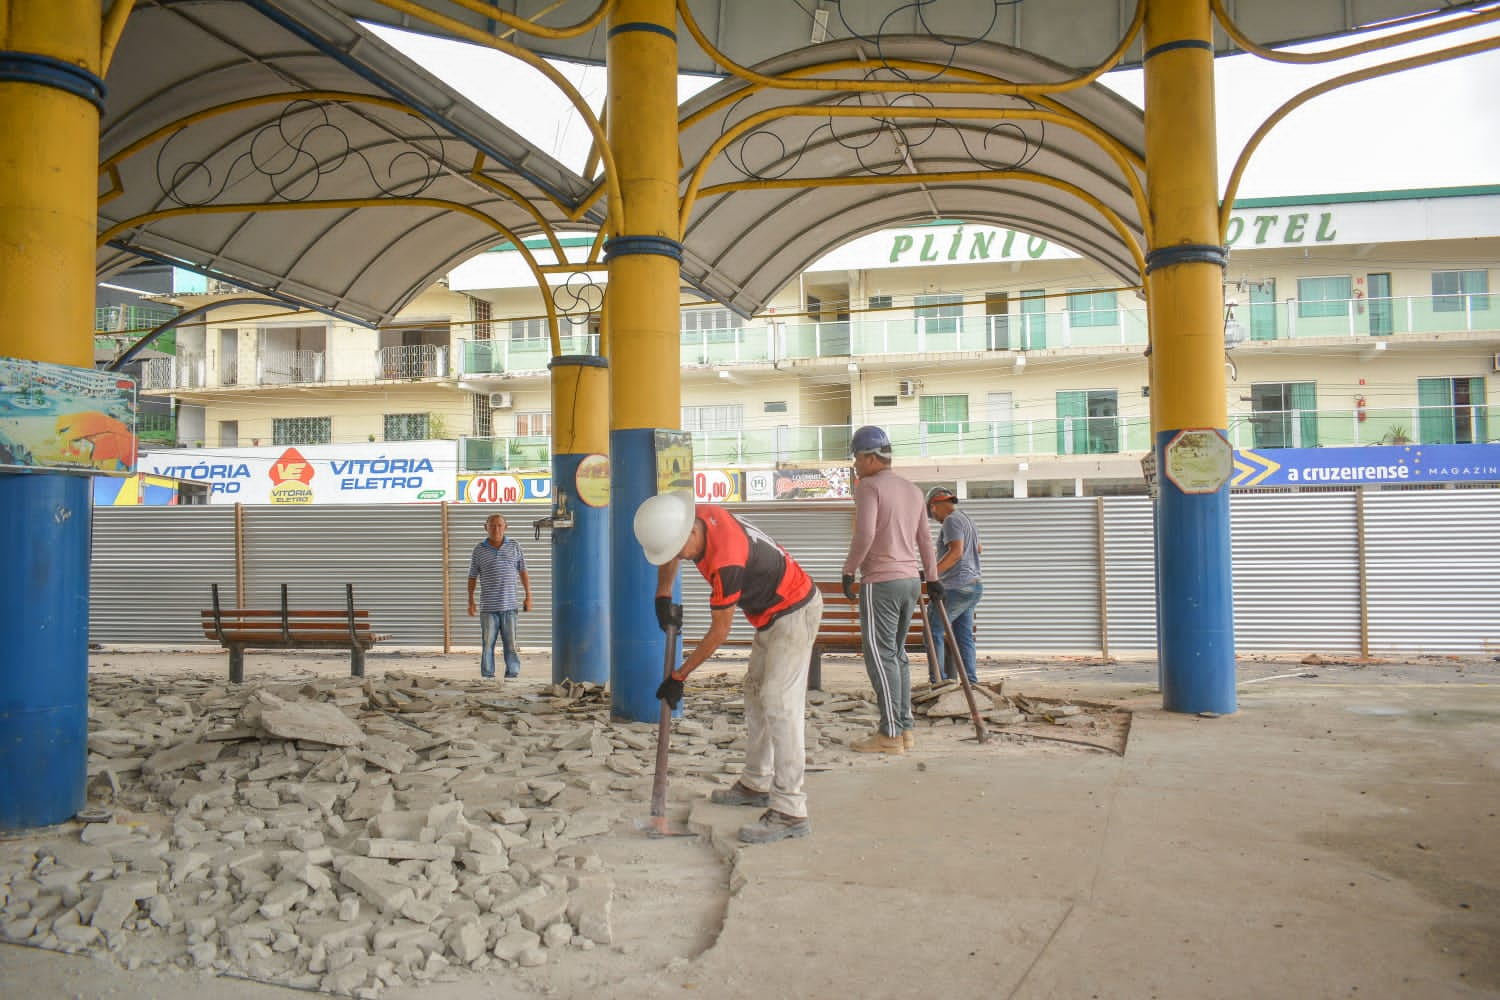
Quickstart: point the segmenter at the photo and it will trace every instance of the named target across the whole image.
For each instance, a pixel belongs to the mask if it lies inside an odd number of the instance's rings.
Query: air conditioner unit
[[[917,392],[917,384],[915,380],[909,379],[900,379],[898,382],[898,393],[901,398],[910,398],[916,396]]]
[[[492,409],[509,409],[512,405],[512,396],[511,392],[490,392],[488,398],[489,404]]]

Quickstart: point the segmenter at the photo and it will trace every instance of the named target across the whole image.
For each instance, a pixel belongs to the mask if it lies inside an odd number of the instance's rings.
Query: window
[[[874,295],[868,297],[867,306],[869,310],[875,310],[890,309],[893,303],[891,295]]]
[[[684,339],[694,342],[733,342],[738,336],[738,332],[743,326],[743,317],[725,308],[694,308],[681,310],[681,328]]]
[[[1070,325],[1075,328],[1086,327],[1118,327],[1118,307],[1116,293],[1112,291],[1072,291],[1067,298]]]
[[[788,401],[766,401],[764,404],[763,412],[770,413],[788,413]]]
[[[963,433],[968,419],[968,397],[964,393],[950,395],[923,395],[919,397],[919,418],[927,433],[940,434]]]
[[[898,405],[898,397],[894,395],[877,395],[872,397],[872,405],[878,407],[894,407]]]
[[[471,317],[474,321],[473,332],[473,340],[489,340],[492,335],[492,303],[487,300],[476,298],[471,298]]]
[[[1461,378],[1418,378],[1418,388],[1420,443],[1432,444],[1485,443],[1488,439],[1485,394],[1485,379],[1481,377]]]
[[[1063,391],[1056,394],[1057,418],[1057,453],[1061,455],[1072,454],[1102,454],[1119,452],[1118,390],[1089,390],[1085,391]]]
[[[1251,385],[1253,443],[1255,448],[1318,447],[1316,401],[1316,384],[1312,382],[1293,383],[1255,383]]]
[[[1352,279],[1348,276],[1298,278],[1298,318],[1344,317],[1348,315],[1352,291]]]
[[[411,413],[407,414],[385,414],[384,419],[384,441],[409,441],[426,440],[430,438],[429,430],[430,424],[429,415],[425,413]]]
[[[549,339],[548,325],[545,317],[540,317],[531,319],[511,320],[509,324],[510,330],[510,340],[515,341],[537,341]]]
[[[1046,312],[1045,290],[1026,290],[1019,293],[1022,324],[1020,350],[1044,349],[1047,345]]]
[[[930,334],[958,333],[959,321],[963,314],[962,296],[954,294],[937,294],[914,296],[915,315],[921,322],[920,327]]]
[[[1488,290],[1488,272],[1484,270],[1442,271],[1432,273],[1431,280],[1434,312],[1487,311],[1489,307]]]
[[[472,410],[472,418],[473,436],[478,437],[488,437],[492,435],[492,417],[493,411],[489,403],[487,395],[483,393],[477,393],[473,395]]]
[[[738,431],[743,427],[743,404],[726,404],[722,405],[681,406],[681,427],[684,431],[695,432]]]
[[[550,436],[551,432],[550,411],[520,411],[515,414],[516,436]]]
[[[293,418],[272,418],[273,444],[277,446],[324,444],[331,443],[331,417],[297,417]]]

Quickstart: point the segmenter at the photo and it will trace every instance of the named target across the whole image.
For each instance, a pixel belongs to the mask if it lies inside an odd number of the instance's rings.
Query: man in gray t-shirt
[[[972,520],[957,508],[958,499],[951,489],[939,485],[928,491],[926,498],[928,513],[941,524],[936,550],[938,554],[937,569],[944,589],[946,609],[968,678],[972,684],[977,682],[973,612],[983,593],[979,556],[982,550]],[[956,676],[946,671],[945,627],[940,615],[934,615],[931,624],[938,668],[943,677]]]

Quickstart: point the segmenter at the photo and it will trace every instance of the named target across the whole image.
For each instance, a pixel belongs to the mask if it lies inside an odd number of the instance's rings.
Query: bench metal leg
[[[807,685],[809,690],[821,690],[821,672],[822,650],[815,647],[811,652]]]
[[[358,645],[351,647],[351,676],[361,678],[365,676],[365,649]]]
[[[236,684],[244,682],[244,647],[232,644],[229,648],[229,681]]]

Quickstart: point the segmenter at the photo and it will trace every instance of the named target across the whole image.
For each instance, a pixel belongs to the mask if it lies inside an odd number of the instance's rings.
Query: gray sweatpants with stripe
[[[920,580],[915,578],[861,585],[859,596],[864,659],[879,707],[881,732],[888,736],[897,736],[914,726],[911,708],[911,687],[909,662],[905,649],[905,640],[920,593]]]

